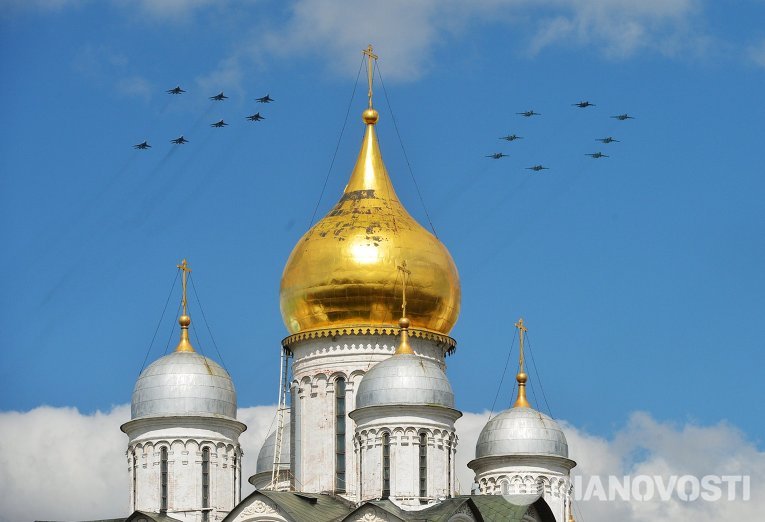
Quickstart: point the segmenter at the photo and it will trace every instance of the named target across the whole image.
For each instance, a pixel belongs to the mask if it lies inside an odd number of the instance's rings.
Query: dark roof
[[[250,503],[249,501],[261,496],[267,498],[275,504],[290,518],[295,521],[328,522],[344,519],[353,509],[352,504],[338,497],[326,494],[320,494],[296,492],[287,492],[263,490],[257,490],[241,501],[229,514],[224,520],[233,520],[240,511]]]
[[[183,522],[180,520],[162,513],[156,513],[139,511],[135,511],[130,516],[126,517],[85,521],[81,522],[134,522],[140,519],[146,519],[151,522]],[[45,521],[36,521],[39,522],[47,522]]]

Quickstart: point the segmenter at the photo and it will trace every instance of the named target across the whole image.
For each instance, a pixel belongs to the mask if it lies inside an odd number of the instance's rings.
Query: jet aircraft
[[[175,139],[171,140],[172,143],[177,144],[184,144],[189,142],[182,134],[180,137]]]
[[[514,141],[518,139],[523,139],[523,137],[519,136],[516,135],[516,134],[513,134],[505,136],[498,138],[500,139],[508,141]]]
[[[270,98],[270,94],[267,94],[266,96],[258,98],[256,98],[256,101],[259,103],[269,103],[275,101],[274,99]]]
[[[216,101],[221,101],[228,98],[227,95],[226,97],[222,91],[220,93],[214,96],[211,96],[209,99]]]
[[[170,89],[166,91],[166,93],[176,95],[186,92],[186,91],[181,88],[180,86],[176,86],[175,88]]]
[[[532,170],[536,172],[538,172],[542,170],[548,170],[548,168],[538,164],[531,167],[527,167],[526,169],[528,170]]]
[[[595,106],[595,104],[591,103],[588,101],[580,101],[580,102],[573,104],[572,105],[572,106],[576,106],[580,108],[585,108],[591,106]]]
[[[596,141],[599,141],[605,144],[611,143],[614,142],[618,142],[620,141],[613,138],[614,137],[608,136],[610,137],[596,139]]]
[[[592,159],[606,158],[610,157],[600,152],[595,152],[597,153],[592,153],[584,154],[594,158]]]
[[[530,110],[529,111],[519,112],[515,114],[521,115],[525,117],[530,117],[538,115],[542,115],[539,113],[534,112],[536,111]]]
[[[229,124],[225,123],[223,119],[222,119],[217,122],[210,124],[211,127],[221,128],[228,125]]]
[[[495,159],[500,159],[504,157],[508,157],[509,156],[503,153],[493,153],[485,157],[497,160]]]
[[[626,113],[618,115],[612,116],[610,117],[622,121],[629,119],[634,119],[634,117],[630,116]]]
[[[256,113],[245,118],[251,121],[260,121],[266,118],[262,117],[259,112]]]
[[[152,147],[149,145],[147,141],[142,141],[144,142],[134,145],[133,148],[136,149],[144,150]]]

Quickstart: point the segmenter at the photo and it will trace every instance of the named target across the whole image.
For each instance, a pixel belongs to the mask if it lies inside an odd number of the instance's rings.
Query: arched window
[[[209,448],[205,447],[202,452],[202,521],[207,522],[209,519],[209,513],[208,509],[210,506],[209,492],[210,492],[209,472],[210,462],[210,452]]]
[[[508,495],[510,490],[509,486],[509,482],[506,480],[502,480],[500,483],[500,493],[503,495]]]
[[[452,493],[454,489],[452,482],[452,454],[453,438],[451,435],[447,440],[447,489],[447,497],[450,498],[452,497]]]
[[[138,466],[136,454],[135,449],[133,449],[131,454],[132,460],[131,464],[132,466],[132,494],[133,510],[136,511],[136,506],[137,478]]]
[[[296,429],[297,415],[296,410],[297,388],[297,384],[293,384],[290,389],[290,423],[289,427],[290,431],[290,453],[289,470],[290,490],[295,491],[296,458],[296,437],[297,439]]]
[[[421,502],[427,502],[426,498],[427,496],[427,435],[425,432],[421,432],[419,436],[419,494]]]
[[[390,495],[390,435],[388,432],[384,432],[382,436],[382,492],[381,499],[387,499]]]
[[[236,454],[236,450],[235,448],[232,460],[233,474],[233,505],[236,505],[238,502],[237,496],[238,474],[238,459]]]
[[[335,380],[335,482],[335,491],[341,493],[345,492],[346,488],[346,478],[345,473],[346,465],[345,461],[346,453],[346,382],[342,377]]]
[[[362,498],[363,490],[363,460],[364,450],[361,435],[357,435],[356,439],[358,446],[358,475],[357,479],[358,489],[358,494],[359,498]]]
[[[168,451],[166,446],[162,446],[160,453],[160,512],[166,512],[168,508]]]

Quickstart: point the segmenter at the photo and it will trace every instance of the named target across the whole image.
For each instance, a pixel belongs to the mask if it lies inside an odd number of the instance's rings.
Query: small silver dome
[[[384,405],[433,405],[454,408],[454,395],[448,379],[437,362],[412,354],[396,354],[372,367],[363,377],[358,387],[356,401],[356,408]]]
[[[271,474],[274,462],[274,456],[276,441],[276,429],[267,436],[258,455],[256,466],[256,474],[267,472]],[[282,437],[282,445],[280,453],[280,469],[289,469],[290,455],[290,417],[287,412],[284,419],[284,427]]]
[[[546,415],[531,408],[521,407],[514,407],[499,414],[490,420],[483,429],[479,436],[476,448],[476,458],[492,456],[521,455],[547,455],[568,458],[568,445],[564,434],[556,422]]]
[[[232,380],[226,371],[214,361],[195,352],[174,352],[159,359],[147,367],[138,378],[133,391],[131,406],[131,419],[171,415],[189,415],[220,416],[235,419],[237,409],[236,394]]]

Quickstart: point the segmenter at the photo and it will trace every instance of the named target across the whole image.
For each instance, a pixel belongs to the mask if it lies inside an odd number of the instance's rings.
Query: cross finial
[[[373,72],[374,68],[372,60],[377,60],[378,56],[373,53],[373,48],[370,43],[367,48],[362,51],[362,54],[366,56],[368,60],[367,64],[368,82],[368,104],[369,108],[372,108],[373,87]]]
[[[519,366],[519,371],[516,377],[518,385],[518,395],[514,407],[522,407],[529,408],[531,407],[526,396],[526,389],[527,375],[524,371],[524,335],[527,330],[524,324],[523,318],[520,318],[515,325],[519,332],[520,345]]]
[[[520,347],[520,356],[519,360],[520,368],[519,372],[523,373],[524,369],[524,335],[526,331],[527,333],[527,328],[525,327],[523,318],[521,318],[513,325],[518,329],[519,333]]]
[[[181,263],[176,267],[182,271],[182,302],[183,316],[187,315],[187,278],[188,274],[192,271],[189,267],[186,259],[183,259]]]
[[[406,296],[406,291],[408,278],[411,274],[411,270],[407,269],[407,264],[405,259],[401,264],[402,265],[397,265],[397,269],[402,273],[403,284],[402,289],[402,317],[406,317],[406,303],[407,305]]]

